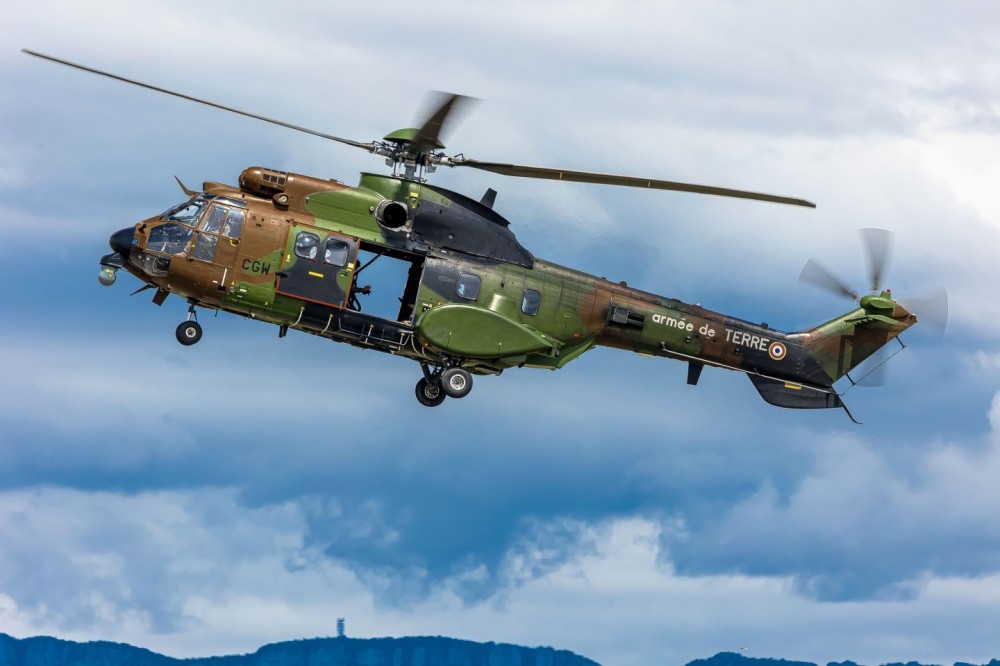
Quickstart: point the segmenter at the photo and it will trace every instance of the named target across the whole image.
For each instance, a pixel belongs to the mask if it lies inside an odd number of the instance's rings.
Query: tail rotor
[[[892,252],[893,234],[888,230],[876,228],[859,229],[865,251],[868,269],[868,281],[871,295],[893,299],[891,293],[887,290],[883,291],[883,281],[889,265]],[[902,305],[925,325],[924,329],[939,338],[945,331],[948,314],[948,299],[946,290],[941,287],[925,295],[909,298]],[[839,296],[844,297],[856,302],[861,301],[863,297],[846,282],[815,258],[811,258],[804,267],[799,277],[800,281],[814,285]]]
[[[865,249],[868,266],[868,279],[871,293],[875,295],[881,292],[882,279],[887,270],[891,252],[893,234],[889,230],[874,228],[859,229]],[[815,258],[810,258],[804,267],[799,277],[800,281],[814,285],[853,301],[858,301],[863,297],[847,283]]]

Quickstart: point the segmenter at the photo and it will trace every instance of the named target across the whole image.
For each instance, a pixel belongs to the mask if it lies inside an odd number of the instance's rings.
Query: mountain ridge
[[[505,643],[488,642],[484,643],[438,636],[363,638],[336,637],[299,639],[263,645],[252,653],[179,659],[129,644],[106,641],[76,642],[45,636],[37,636],[20,639],[0,632],[0,666],[201,666],[602,666],[596,662],[573,652],[545,646],[532,648]],[[775,658],[751,657],[731,652],[721,652],[711,657],[692,661],[685,666],[820,666],[816,663]],[[886,663],[877,666],[944,666],[940,664],[921,664],[911,661]],[[953,666],[1000,666],[1000,660],[994,659],[986,664],[979,665],[955,661]],[[830,662],[825,666],[865,666],[848,660],[840,662]]]
[[[690,662],[685,666],[820,666],[817,663],[776,658],[768,658],[750,657],[731,652],[723,652],[706,659],[697,659]],[[877,666],[945,666],[941,664],[923,664],[913,661],[907,662],[884,662]],[[1000,660],[993,659],[985,664],[972,664],[964,662],[954,662],[952,666],[1000,666]],[[838,662],[828,662],[825,666],[867,666],[860,663],[849,660]]]
[[[342,637],[301,639],[263,645],[254,652],[245,654],[178,659],[125,643],[98,641],[82,643],[44,636],[19,639],[0,632],[0,666],[151,666],[536,666],[601,666],[597,662],[568,651],[545,647],[530,648],[504,643],[483,643],[443,637],[371,638],[363,639]]]

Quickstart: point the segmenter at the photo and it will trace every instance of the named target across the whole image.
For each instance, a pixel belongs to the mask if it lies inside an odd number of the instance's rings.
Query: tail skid
[[[784,408],[807,409],[842,408],[854,423],[861,425],[842,401],[843,394],[839,393],[830,386],[822,386],[800,381],[794,381],[766,374],[760,371],[712,361],[700,357],[669,351],[664,344],[663,349],[672,357],[689,362],[688,384],[695,385],[702,366],[707,365],[743,373],[747,375],[764,400],[770,404]]]
[[[862,425],[861,421],[857,420],[842,400],[844,393],[837,393],[831,388],[823,388],[768,378],[757,374],[747,373],[752,382],[764,400],[770,404],[786,408],[806,409],[841,408],[856,425]]]

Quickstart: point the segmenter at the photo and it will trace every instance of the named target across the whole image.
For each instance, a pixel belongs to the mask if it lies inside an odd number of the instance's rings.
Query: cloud
[[[225,493],[201,493],[195,507],[187,502],[192,499],[168,494],[121,495],[42,489],[4,493],[0,523],[3,534],[3,586],[6,594],[35,621],[73,631],[120,622],[155,632],[178,631],[178,596],[199,588],[207,594],[221,583],[219,563],[230,554],[217,550],[222,544],[250,555],[260,552],[261,545],[246,542],[246,524],[232,520],[211,528]],[[249,520],[266,521],[273,527],[289,518],[280,506],[250,514]]]
[[[929,450],[913,452],[906,461],[879,452],[879,442],[839,437],[814,442],[818,454],[812,466],[789,493],[764,485],[750,497],[674,536],[665,537],[672,557],[681,573],[736,572],[758,575],[792,576],[799,591],[826,601],[865,598],[910,598],[919,591],[929,578],[986,576],[1000,567],[997,553],[1000,525],[990,508],[999,500],[993,481],[1000,465],[1000,393],[990,411],[992,431],[985,448],[971,448],[965,443],[936,441]]]
[[[986,662],[995,627],[987,617],[1000,596],[998,577],[933,577],[910,599],[824,603],[795,594],[790,579],[780,576],[725,574],[686,576],[678,573],[661,547],[663,528],[655,521],[633,517],[574,527],[587,549],[472,605],[456,590],[469,581],[470,573],[457,574],[437,584],[431,594],[400,608],[377,605],[369,589],[349,569],[303,544],[303,513],[293,504],[261,510],[241,507],[232,491],[151,493],[128,496],[49,489],[0,493],[0,537],[6,543],[45,545],[33,553],[33,580],[41,575],[50,586],[44,599],[24,594],[16,582],[18,550],[3,549],[0,583],[13,592],[0,596],[0,624],[18,636],[48,631],[79,640],[105,639],[132,642],[179,657],[251,651],[265,642],[333,633],[335,618],[346,617],[348,634],[356,637],[447,633],[469,639],[509,641],[530,645],[559,645],[600,661],[628,666],[648,663],[651,655],[674,664],[745,645],[753,656],[780,656],[821,662],[850,658],[868,664],[915,657],[929,663],[959,659]],[[546,537],[511,550],[504,566],[513,571],[552,545]],[[148,595],[173,614],[168,624],[148,612]],[[88,609],[88,613],[67,620],[65,608]]]
[[[359,574],[382,604],[412,604],[458,576],[453,592],[472,602],[538,577],[581,553],[580,526],[639,514],[667,522],[663,546],[682,575],[742,574],[776,576],[794,581],[800,593],[820,599],[891,598],[916,594],[927,576],[982,576],[996,569],[988,508],[993,499],[988,480],[996,465],[996,436],[977,446],[970,440],[881,441],[877,433],[811,435],[799,425],[771,429],[771,442],[753,445],[742,434],[748,423],[775,416],[736,376],[720,373],[711,389],[736,411],[731,425],[709,423],[705,393],[670,391],[670,401],[654,411],[649,396],[657,396],[656,370],[644,362],[630,389],[615,388],[606,378],[622,370],[620,358],[582,369],[592,387],[572,402],[544,397],[577,381],[578,374],[515,378],[478,389],[498,396],[446,413],[456,430],[445,432],[430,419],[414,434],[402,426],[424,416],[399,382],[399,370],[349,350],[329,357],[352,382],[353,394],[330,393],[338,408],[323,419],[312,383],[298,388],[286,380],[244,383],[234,402],[218,378],[238,375],[252,357],[255,377],[286,377],[307,358],[330,347],[315,340],[290,348],[258,340],[234,318],[214,320],[206,346],[182,351],[215,360],[210,366],[161,350],[173,340],[78,340],[79,348],[36,337],[31,346],[10,339],[3,345],[6,374],[2,483],[11,490],[53,484],[83,491],[103,489],[142,493],[232,489],[245,507],[261,510],[290,503],[300,512],[305,546]],[[620,439],[617,422],[587,419],[613,398],[634,405],[630,431],[647,434]],[[491,445],[475,444],[476,423],[489,418],[494,402],[522,418],[494,423]],[[114,349],[118,367],[142,369],[90,389],[107,365],[104,349]],[[226,412],[229,404],[268,405],[275,418],[251,418],[247,411]],[[557,423],[562,437],[553,440],[546,429],[524,425]],[[388,406],[398,424],[373,425]],[[807,420],[819,415],[788,413]]]
[[[636,406],[659,384],[655,372],[639,377],[625,393],[609,380],[615,364],[559,375],[522,376],[510,382],[481,382],[482,401],[448,405],[429,415],[412,399],[409,376],[393,360],[302,338],[292,346],[262,338],[237,317],[206,321],[207,337],[195,348],[183,351],[154,320],[134,333],[127,322],[94,336],[81,333],[69,344],[57,334],[5,340],[0,357],[9,372],[0,383],[7,398],[0,415],[3,426],[0,485],[11,490],[53,485],[82,490],[153,492],[225,487],[236,489],[245,505],[261,508],[290,501],[302,503],[309,544],[333,558],[387,577],[384,601],[419,596],[448,576],[485,567],[486,578],[466,590],[475,599],[509,583],[502,564],[506,552],[539,525],[565,519],[566,525],[683,500],[711,488],[724,493],[749,491],[762,468],[781,473],[759,451],[747,450],[732,468],[725,437],[712,444],[673,439],[682,432],[690,437],[709,421],[697,413],[698,395],[691,393],[675,405],[637,412],[632,425],[654,433],[608,445],[620,430],[614,418],[594,424],[587,416],[628,395]],[[564,544],[515,574],[520,578],[568,555]],[[551,391],[566,393],[588,373],[590,387],[575,400],[553,400]],[[313,369],[318,356],[337,370],[297,382],[301,369]],[[495,419],[493,404],[505,404],[515,418]],[[679,424],[671,433],[655,434],[666,418]],[[482,422],[493,422],[490,442],[483,442]],[[554,439],[542,424],[557,424],[562,434]],[[350,378],[351,391],[343,391],[343,378]],[[550,533],[573,535],[570,528]]]

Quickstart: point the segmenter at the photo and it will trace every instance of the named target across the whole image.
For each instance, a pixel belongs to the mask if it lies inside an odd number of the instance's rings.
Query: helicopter
[[[112,252],[100,258],[99,283],[111,287],[122,269],[139,280],[159,307],[171,293],[187,301],[187,318],[176,327],[176,340],[189,347],[204,336],[197,309],[227,312],[276,325],[280,338],[293,330],[417,361],[422,372],[414,388],[417,401],[430,408],[470,394],[474,376],[496,376],[512,368],[560,369],[597,345],[687,362],[687,384],[696,385],[705,366],[745,373],[766,403],[801,409],[842,408],[854,420],[833,384],[857,367],[895,339],[918,320],[880,284],[888,252],[889,233],[878,229],[862,230],[869,254],[871,294],[858,295],[818,262],[810,262],[800,277],[855,300],[853,309],[806,331],[787,332],[617,283],[535,257],[515,236],[507,219],[494,209],[497,192],[490,187],[478,200],[429,183],[428,176],[441,167],[478,169],[501,175],[696,193],[815,208],[812,202],[798,198],[673,181],[485,161],[447,154],[440,137],[465,96],[441,93],[420,127],[395,130],[379,140],[363,142],[331,135],[208,101],[26,49],[28,55],[361,149],[384,158],[391,174],[361,173],[358,185],[256,166],[242,170],[236,186],[207,181],[195,192],[177,179],[186,199],[164,212],[112,233],[108,242]],[[374,261],[396,261],[406,270],[395,317],[364,312],[361,299],[372,290],[357,280]]]

